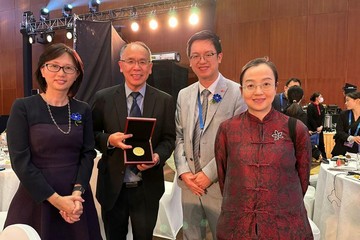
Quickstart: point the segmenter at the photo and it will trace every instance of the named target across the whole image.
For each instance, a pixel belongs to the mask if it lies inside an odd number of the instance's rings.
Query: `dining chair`
[[[181,198],[181,189],[176,182],[178,177],[176,172],[174,176],[173,182],[165,181],[165,192],[160,200],[158,216],[156,225],[153,234],[154,236],[169,239],[175,239],[178,232],[182,226],[183,222],[183,216]]]
[[[28,225],[24,224],[14,224],[6,227],[0,234],[0,240],[41,240],[40,236],[38,234],[35,229]]]

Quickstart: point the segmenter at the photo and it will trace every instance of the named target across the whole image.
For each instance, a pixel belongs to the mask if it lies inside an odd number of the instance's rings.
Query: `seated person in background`
[[[334,156],[339,155],[344,155],[346,152],[357,153],[359,152],[360,136],[359,137],[360,121],[360,92],[351,92],[346,94],[346,98],[345,103],[347,110],[341,112],[338,121],[336,128],[336,133],[334,137],[335,141],[335,145],[331,153],[333,157]]]
[[[307,125],[307,116],[300,105],[300,103],[303,97],[304,93],[303,89],[299,86],[295,85],[295,86],[290,87],[287,92],[287,93],[289,104],[284,113],[289,116],[293,117],[300,120],[306,125]]]
[[[301,86],[301,82],[299,79],[295,78],[290,78],[285,84],[283,93],[276,94],[276,95],[272,103],[272,106],[277,110],[284,113],[285,109],[287,108],[289,104],[288,97],[288,89],[293,86]]]

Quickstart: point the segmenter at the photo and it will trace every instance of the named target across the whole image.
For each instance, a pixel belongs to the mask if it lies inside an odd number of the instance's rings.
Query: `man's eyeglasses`
[[[214,53],[210,52],[212,53],[207,53],[203,55],[195,54],[194,54],[190,56],[190,60],[195,62],[199,62],[201,59],[202,57],[205,61],[209,61],[213,56],[217,54],[218,53]]]
[[[48,63],[43,65],[46,66],[47,69],[51,72],[59,72],[61,68],[64,72],[64,73],[69,74],[73,74],[77,72],[79,70],[75,67],[71,66],[60,66],[56,64],[52,64]]]
[[[267,82],[264,82],[264,83],[256,85],[252,83],[246,84],[243,86],[241,87],[244,89],[250,92],[252,92],[256,90],[258,86],[263,91],[267,91],[272,90],[275,85],[275,84]]]
[[[140,67],[144,67],[147,66],[150,62],[151,61],[143,59],[136,61],[138,60],[131,59],[127,59],[123,60],[121,59],[120,61],[125,63],[129,65],[130,66],[135,66],[137,63]]]

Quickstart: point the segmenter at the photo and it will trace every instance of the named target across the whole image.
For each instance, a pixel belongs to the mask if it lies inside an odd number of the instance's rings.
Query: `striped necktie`
[[[198,116],[194,131],[193,142],[194,162],[195,167],[195,171],[196,173],[201,171],[200,158],[200,141],[203,129],[200,129],[200,121]],[[201,105],[202,107],[202,117],[204,125],[205,125],[206,117],[208,106],[208,97],[211,93],[208,89],[204,89],[201,94],[203,100]]]

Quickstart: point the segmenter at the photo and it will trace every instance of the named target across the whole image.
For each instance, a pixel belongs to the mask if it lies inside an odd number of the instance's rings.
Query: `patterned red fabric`
[[[296,133],[296,157],[293,143],[289,135],[288,122],[288,117],[273,109],[262,121],[246,112],[222,123],[219,128],[215,144],[215,151],[220,187],[223,194],[223,201],[221,214],[218,221],[217,232],[218,240],[243,239],[282,239],[286,240],[303,239],[313,239],[312,233],[303,201],[303,197],[308,187],[311,162],[311,144],[306,126],[301,122],[297,120]]]

